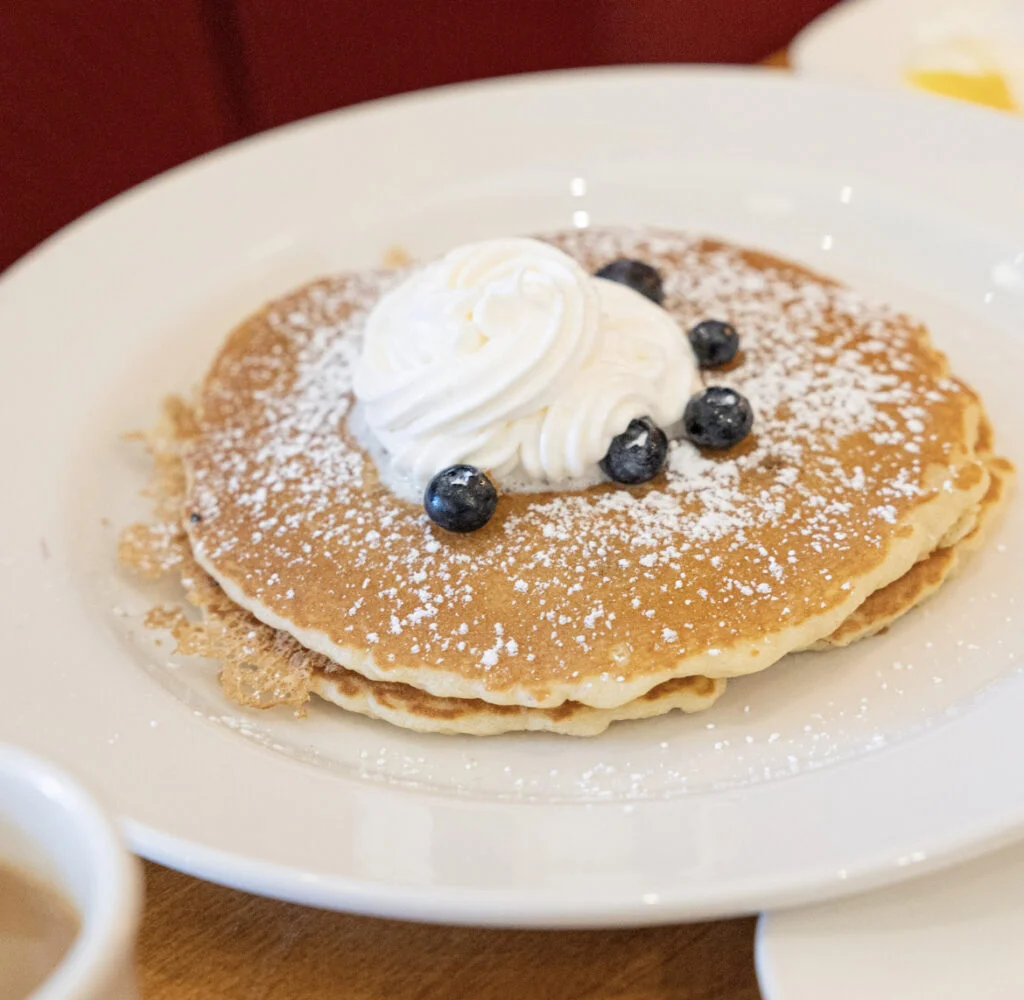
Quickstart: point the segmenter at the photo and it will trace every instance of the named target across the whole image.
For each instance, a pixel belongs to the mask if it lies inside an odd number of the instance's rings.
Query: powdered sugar
[[[634,490],[607,488],[531,498],[503,498],[494,524],[471,540],[445,536],[423,514],[380,488],[371,463],[345,430],[351,374],[365,309],[394,277],[374,274],[319,283],[266,315],[260,348],[222,357],[204,397],[222,408],[192,460],[194,508],[203,518],[192,535],[208,562],[221,563],[253,599],[328,633],[338,645],[373,646],[380,664],[401,662],[405,657],[492,677],[571,676],[626,637],[633,648],[674,655],[722,647],[764,606],[776,622],[840,599],[843,569],[853,550],[880,550],[910,505],[924,497],[923,465],[943,458],[935,440],[935,412],[962,391],[958,383],[922,371],[920,330],[885,307],[792,270],[679,236],[592,231],[557,238],[590,268],[620,255],[662,262],[667,306],[684,329],[704,317],[730,320],[741,332],[742,357],[732,371],[708,373],[708,381],[733,386],[749,398],[756,414],[754,435],[726,457],[703,455],[686,441],[673,441],[663,483]]]

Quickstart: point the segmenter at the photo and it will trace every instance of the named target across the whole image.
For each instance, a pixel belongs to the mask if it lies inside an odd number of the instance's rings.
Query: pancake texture
[[[383,271],[344,275],[318,281],[266,307],[231,333],[198,392],[196,434],[185,451],[187,529],[193,558],[235,604],[307,648],[370,680],[410,686],[439,698],[483,701],[498,706],[555,709],[570,701],[603,710],[625,707],[671,679],[698,675],[720,679],[755,672],[834,633],[868,597],[898,579],[969,523],[989,485],[989,469],[976,453],[982,412],[976,394],[955,378],[919,323],[788,262],[710,240],[648,231],[587,230],[550,237],[591,271],[621,255],[644,260],[662,271],[668,308],[684,330],[705,317],[729,320],[741,331],[742,351],[728,370],[705,373],[709,382],[731,385],[748,396],[757,415],[753,435],[729,452],[701,453],[685,440],[673,444],[664,476],[638,488],[606,484],[576,493],[503,495],[492,522],[469,536],[448,535],[381,485],[372,460],[349,433],[351,373],[366,312],[396,277]]]
[[[265,625],[229,599],[213,579],[194,562],[183,525],[185,478],[180,454],[197,432],[194,414],[185,401],[172,397],[165,402],[161,421],[145,438],[156,468],[148,493],[155,502],[154,521],[129,527],[121,536],[119,560],[149,580],[173,573],[180,577],[189,603],[199,612],[198,618],[187,616],[181,608],[155,608],[147,617],[148,626],[173,633],[180,654],[216,659],[220,665],[220,681],[226,695],[238,704],[264,709],[286,704],[302,715],[312,694],[348,710],[417,731],[447,734],[494,735],[519,731],[539,731],[578,736],[599,735],[614,721],[647,718],[677,710],[689,713],[709,708],[725,691],[726,680],[692,676],[668,681],[631,703],[611,709],[597,709],[572,702],[548,709],[493,705],[482,701],[438,698],[405,684],[372,681],[303,647],[289,635]]]
[[[171,572],[180,576],[190,603],[201,612],[198,619],[191,619],[179,608],[153,609],[146,622],[152,627],[172,631],[180,653],[219,660],[221,683],[228,698],[256,709],[287,705],[302,714],[311,694],[349,710],[417,731],[447,734],[493,735],[524,730],[583,736],[597,735],[615,720],[647,718],[677,709],[690,713],[709,708],[723,693],[727,681],[696,677],[668,681],[635,701],[607,711],[570,702],[551,710],[496,705],[478,700],[440,699],[407,685],[372,681],[300,646],[290,635],[264,625],[225,596],[215,581],[194,562],[183,524],[185,477],[180,456],[198,430],[189,404],[175,397],[166,400],[161,421],[145,438],[156,468],[149,492],[155,503],[155,520],[126,529],[120,545],[120,560],[150,580]],[[880,630],[920,600],[930,595],[967,553],[974,550],[1007,500],[1013,469],[1004,459],[988,459],[993,474],[970,536],[950,548],[939,549],[886,588],[873,594],[820,648],[844,645]]]
[[[447,734],[493,735],[524,730],[583,736],[597,735],[615,720],[647,718],[674,710],[694,712],[709,708],[724,692],[726,681],[695,677],[669,681],[619,709],[602,710],[571,703],[548,710],[494,705],[478,700],[440,699],[406,685],[371,681],[304,648],[289,635],[264,625],[230,600],[193,559],[183,525],[185,479],[180,454],[197,431],[193,412],[185,401],[172,397],[166,401],[161,421],[145,438],[156,468],[149,494],[155,502],[155,520],[125,530],[119,551],[120,561],[151,580],[172,572],[180,577],[190,603],[201,612],[199,619],[190,619],[180,608],[154,609],[146,620],[151,627],[173,632],[180,653],[219,660],[221,682],[227,696],[240,704],[261,709],[287,704],[301,715],[313,694],[348,710],[417,731]],[[1006,502],[1013,469],[1004,459],[989,459],[993,474],[970,537],[952,547],[937,550],[897,581],[873,595],[821,646],[844,645],[878,631],[934,591],[967,552],[973,551]]]
[[[970,522],[970,529],[952,543],[938,548],[917,563],[899,579],[872,594],[830,635],[811,645],[811,650],[824,650],[846,646],[884,631],[897,619],[933,594],[963,566],[965,558],[980,548],[1009,502],[1015,477],[1013,464],[1001,457],[988,456],[985,460],[989,473],[989,486]]]

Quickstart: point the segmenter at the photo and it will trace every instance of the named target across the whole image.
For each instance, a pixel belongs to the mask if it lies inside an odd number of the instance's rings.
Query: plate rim
[[[755,905],[750,888],[738,889],[715,903],[706,898],[698,903],[692,890],[650,901],[631,893],[602,901],[603,911],[594,912],[594,898],[502,898],[500,912],[495,912],[495,890],[445,892],[435,887],[394,886],[333,876],[296,883],[296,874],[311,875],[295,867],[243,858],[203,844],[187,841],[130,819],[124,822],[134,848],[142,855],[214,881],[299,902],[391,916],[503,925],[564,926],[599,926],[666,922],[673,919],[694,919],[743,912],[765,903],[788,905],[823,897],[824,874],[816,871],[808,876],[809,882],[785,887],[763,885]],[[63,228],[0,275],[0,309],[5,301],[5,293],[52,253],[102,217],[150,197],[153,190],[213,163],[241,156],[250,148],[273,145],[285,136],[407,104],[446,99],[447,95],[522,87],[541,88],[550,83],[593,78],[658,79],[662,76],[772,82],[769,86],[858,93],[844,84],[798,82],[774,69],[672,68],[650,66],[532,74],[459,84],[404,94],[304,119],[226,146],[157,176],[105,203]],[[1015,829],[1024,823],[1023,806],[1011,816],[976,832],[968,845],[961,836],[938,837],[914,872],[958,858],[971,856],[1011,838]],[[833,876],[824,895],[854,891],[893,880],[893,869],[874,860],[868,872],[851,872],[840,886]],[[975,111],[950,107],[942,116],[973,115]],[[837,764],[827,770],[834,773],[849,765]],[[535,808],[529,802],[512,808]]]

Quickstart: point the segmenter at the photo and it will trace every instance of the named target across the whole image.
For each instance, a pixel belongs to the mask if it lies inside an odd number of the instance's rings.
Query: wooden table
[[[324,912],[260,898],[204,883],[153,864],[146,864],[147,900],[138,953],[142,1000],[421,1000],[692,1000],[759,1000],[752,959],[753,919],[627,931],[502,931],[428,926]]]
[[[139,974],[143,1000],[414,1000],[509,1000],[760,1000],[753,963],[754,919],[621,931],[503,931],[429,926],[316,911],[207,884],[153,864],[146,864],[147,901],[138,952]],[[765,65],[782,68],[788,65],[784,51],[765,59]]]

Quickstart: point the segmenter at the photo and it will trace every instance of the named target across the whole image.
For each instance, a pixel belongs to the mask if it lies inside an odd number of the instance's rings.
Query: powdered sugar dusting
[[[757,415],[753,436],[724,457],[703,455],[686,442],[673,442],[664,481],[632,490],[608,487],[554,496],[503,496],[495,521],[472,537],[452,537],[379,485],[373,465],[345,429],[351,368],[365,311],[392,276],[370,274],[322,281],[275,307],[222,354],[205,389],[203,441],[189,460],[198,523],[191,528],[196,551],[266,607],[347,647],[372,648],[379,670],[427,664],[498,692],[519,684],[543,697],[552,684],[618,683],[617,662],[659,662],[726,648],[755,625],[770,633],[844,600],[843,585],[866,558],[878,560],[909,510],[932,494],[924,479],[928,465],[947,464],[966,395],[925,346],[921,328],[891,310],[768,259],[685,237],[590,230],[555,240],[591,269],[619,255],[651,260],[663,269],[668,307],[684,328],[707,317],[729,320],[741,331],[742,354],[734,368],[708,378],[747,394]]]

